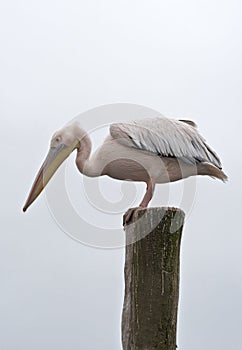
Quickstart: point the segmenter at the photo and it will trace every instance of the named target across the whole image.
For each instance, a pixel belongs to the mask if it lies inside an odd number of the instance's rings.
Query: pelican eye
[[[55,142],[59,143],[61,141],[61,137],[59,136],[58,135],[55,139]]]

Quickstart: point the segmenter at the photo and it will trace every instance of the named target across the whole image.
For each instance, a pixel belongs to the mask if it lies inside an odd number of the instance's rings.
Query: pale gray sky
[[[237,0],[223,1],[162,1],[158,0],[140,1],[60,1],[44,0],[40,2],[11,0],[0,3],[1,76],[1,156],[2,182],[1,191],[0,294],[0,348],[6,350],[55,349],[120,350],[120,318],[122,306],[124,249],[99,249],[88,247],[73,240],[61,230],[49,210],[43,194],[25,215],[21,210],[35,175],[47,151],[49,140],[53,132],[78,114],[100,105],[124,102],[146,106],[167,116],[191,119],[197,122],[200,131],[220,156],[229,179],[227,184],[207,178],[197,179],[195,201],[189,210],[182,240],[181,286],[178,333],[178,344],[180,349],[192,350],[237,349],[241,348],[242,296],[242,231],[239,220],[241,211],[241,164],[239,156],[242,123],[241,119],[242,57],[241,2]],[[169,187],[160,186],[151,205],[181,205],[182,182]],[[106,200],[119,201],[121,186],[109,178],[99,182]],[[67,179],[68,191],[77,197],[76,187],[72,187],[82,176],[76,173],[73,158],[67,163]],[[110,219],[99,213],[94,218],[101,227]],[[121,214],[109,217],[116,228],[121,222]],[[91,136],[97,144],[103,133],[98,131]],[[137,203],[145,187],[141,185],[137,187]],[[88,217],[91,211],[85,206],[82,213]],[[110,198],[110,187],[117,195]],[[104,124],[102,118],[94,124]],[[80,204],[86,201],[82,195]]]

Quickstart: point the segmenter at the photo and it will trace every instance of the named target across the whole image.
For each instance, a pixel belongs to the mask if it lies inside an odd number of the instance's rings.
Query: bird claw
[[[134,214],[138,211],[137,210],[141,208],[142,207],[137,207],[133,208],[129,208],[123,216],[123,224],[124,228],[132,222],[134,218]]]

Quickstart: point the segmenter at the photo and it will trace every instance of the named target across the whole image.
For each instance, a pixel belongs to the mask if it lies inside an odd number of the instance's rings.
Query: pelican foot
[[[123,224],[124,228],[125,226],[130,224],[133,220],[135,212],[136,212],[140,209],[142,209],[142,208],[140,205],[139,207],[131,208],[129,208],[125,214],[123,216]]]

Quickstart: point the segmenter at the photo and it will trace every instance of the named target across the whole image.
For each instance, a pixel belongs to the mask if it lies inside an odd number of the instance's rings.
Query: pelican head
[[[51,139],[49,151],[35,179],[26,202],[23,208],[24,213],[27,209],[39,195],[63,161],[71,154],[74,149],[78,149],[80,146],[80,141],[83,136],[84,132],[76,122],[63,128],[55,133]]]

